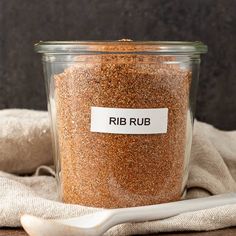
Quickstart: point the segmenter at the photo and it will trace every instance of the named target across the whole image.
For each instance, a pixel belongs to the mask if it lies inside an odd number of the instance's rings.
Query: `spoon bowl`
[[[90,214],[78,217],[63,219],[58,219],[48,220],[29,215],[23,215],[21,218],[21,224],[27,233],[32,236],[68,236],[66,235],[75,236],[97,236],[103,234],[112,227],[119,224],[129,222],[140,222],[154,220],[158,220],[178,215],[178,214],[210,208],[231,204],[236,204],[236,193],[228,193],[209,197],[166,203],[162,204],[138,207],[103,210]]]

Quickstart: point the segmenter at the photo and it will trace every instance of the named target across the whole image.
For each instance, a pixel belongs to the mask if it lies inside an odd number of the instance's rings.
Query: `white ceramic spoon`
[[[229,193],[227,194],[223,194],[210,197],[201,198],[161,204],[140,207],[126,208],[102,210],[92,214],[90,214],[80,217],[64,219],[47,220],[29,215],[23,215],[21,218],[21,224],[27,233],[32,236],[96,236],[104,234],[107,230],[116,225],[127,222],[139,222],[162,219],[178,215],[178,214],[220,206],[236,203],[236,193]]]

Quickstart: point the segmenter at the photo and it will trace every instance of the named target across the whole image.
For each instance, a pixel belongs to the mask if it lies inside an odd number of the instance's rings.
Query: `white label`
[[[91,132],[111,133],[122,134],[158,134],[167,132],[168,118],[168,108],[139,109],[115,108],[95,107],[91,107]]]

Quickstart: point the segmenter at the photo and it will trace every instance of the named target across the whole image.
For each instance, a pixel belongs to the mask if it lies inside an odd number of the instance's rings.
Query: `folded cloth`
[[[23,109],[8,109],[0,111],[0,170],[18,174],[33,173],[38,166],[52,164],[52,159],[51,140],[49,128],[49,118],[46,112],[39,111],[35,111]]]
[[[31,173],[39,165],[34,175],[25,177],[15,175],[0,171],[0,226],[10,226],[15,227],[20,225],[20,216],[26,213],[46,218],[60,218],[78,216],[97,211],[98,209],[75,205],[64,204],[57,201],[56,186],[53,169],[47,166],[39,166],[42,164],[51,164],[51,151],[48,146],[50,142],[47,135],[43,135],[49,126],[46,120],[47,113],[43,112],[15,110],[11,111],[0,111],[0,124],[4,125],[4,129],[0,125],[0,167],[7,171],[15,173]],[[195,121],[193,141],[190,164],[190,172],[187,185],[187,198],[193,198],[236,191],[236,131],[227,132],[218,130],[210,125]],[[163,220],[139,223],[127,223],[114,227],[105,234],[107,235],[126,235],[189,230],[212,230],[236,225],[236,204],[182,214]],[[13,113],[16,119],[8,123],[1,118]],[[34,137],[33,146],[29,145],[27,141],[28,137]],[[23,121],[27,116],[35,118],[28,120],[29,124],[24,123]],[[11,141],[12,149],[10,144],[6,145],[8,139]],[[22,129],[23,124],[26,130]],[[32,148],[39,151],[33,151]],[[14,168],[11,166],[14,162]],[[46,125],[42,125],[44,121]]]

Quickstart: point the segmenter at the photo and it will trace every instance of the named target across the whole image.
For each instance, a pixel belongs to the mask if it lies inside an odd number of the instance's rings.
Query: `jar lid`
[[[111,41],[41,41],[35,45],[35,50],[39,53],[65,54],[71,54],[104,53],[129,53],[133,54],[140,53],[163,54],[199,54],[207,52],[207,46],[202,43],[198,41],[194,42],[174,41],[135,41],[124,39],[125,40]]]

